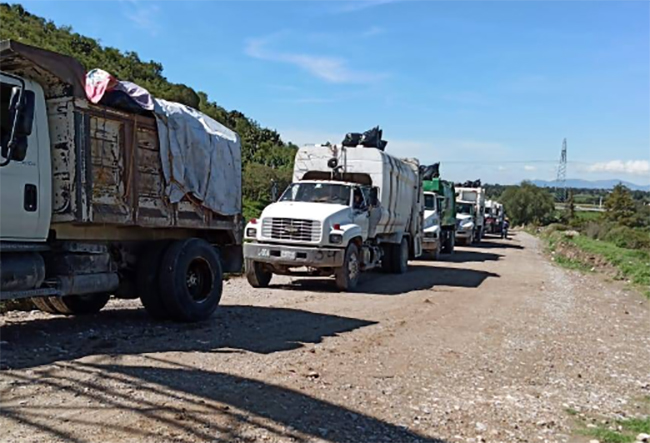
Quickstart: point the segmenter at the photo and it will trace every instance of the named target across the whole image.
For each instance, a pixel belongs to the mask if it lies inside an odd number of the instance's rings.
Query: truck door
[[[1,240],[26,241],[34,241],[43,240],[40,219],[40,186],[38,132],[34,126],[32,132],[28,137],[28,146],[25,159],[21,161],[12,160],[6,165],[0,168],[0,202],[2,209],[0,213],[0,236]],[[12,89],[16,86],[20,86],[20,82],[4,75],[0,75],[0,142],[2,149],[0,153],[0,161],[4,163],[7,145],[10,137],[12,121],[9,108]],[[35,115],[34,122],[38,119]]]
[[[369,207],[366,193],[362,192],[362,189],[357,187],[353,192],[353,215],[355,224],[360,227],[362,233],[362,237],[364,240],[368,238],[369,220]]]

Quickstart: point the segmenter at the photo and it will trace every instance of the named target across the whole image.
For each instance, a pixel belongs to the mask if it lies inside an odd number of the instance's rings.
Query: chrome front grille
[[[271,239],[304,242],[319,242],[321,238],[322,230],[320,222],[312,220],[281,218],[266,218],[262,220],[262,237]]]

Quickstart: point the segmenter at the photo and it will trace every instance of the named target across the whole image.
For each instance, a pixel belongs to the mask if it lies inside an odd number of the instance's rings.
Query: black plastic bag
[[[381,140],[383,131],[378,126],[363,133],[362,137],[359,143],[365,147],[372,147],[379,148],[381,144]]]
[[[347,133],[342,143],[343,146],[348,147],[355,147],[359,145],[362,137],[362,133]]]
[[[439,168],[440,164],[439,162],[429,165],[422,165],[419,167],[422,180],[431,180],[435,178],[439,178],[440,176]]]

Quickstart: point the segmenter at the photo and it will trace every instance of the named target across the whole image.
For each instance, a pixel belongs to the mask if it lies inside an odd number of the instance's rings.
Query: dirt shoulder
[[[519,232],[510,242],[490,238],[479,247],[460,248],[457,254],[441,262],[417,261],[406,275],[368,274],[357,294],[334,292],[332,281],[275,278],[270,289],[254,290],[241,278],[227,282],[222,306],[213,320],[195,325],[150,322],[135,301],[114,301],[105,312],[86,318],[61,318],[35,312],[5,314],[1,319],[0,425],[2,441],[146,442],[251,441],[403,442],[464,441],[582,441],[572,434],[572,411],[592,416],[614,417],[636,413],[636,400],[650,394],[650,312],[647,299],[588,276],[558,268],[544,257],[535,238]]]

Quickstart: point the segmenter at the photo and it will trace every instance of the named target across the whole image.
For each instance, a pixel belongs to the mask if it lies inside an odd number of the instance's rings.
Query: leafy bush
[[[624,226],[616,226],[604,235],[604,240],[612,243],[621,248],[634,249],[641,249],[650,250],[650,234],[640,229],[635,229]]]
[[[582,233],[590,238],[594,239],[603,240],[605,237],[616,225],[615,223],[603,221],[599,222],[591,221],[586,223],[583,227],[581,231]]]

